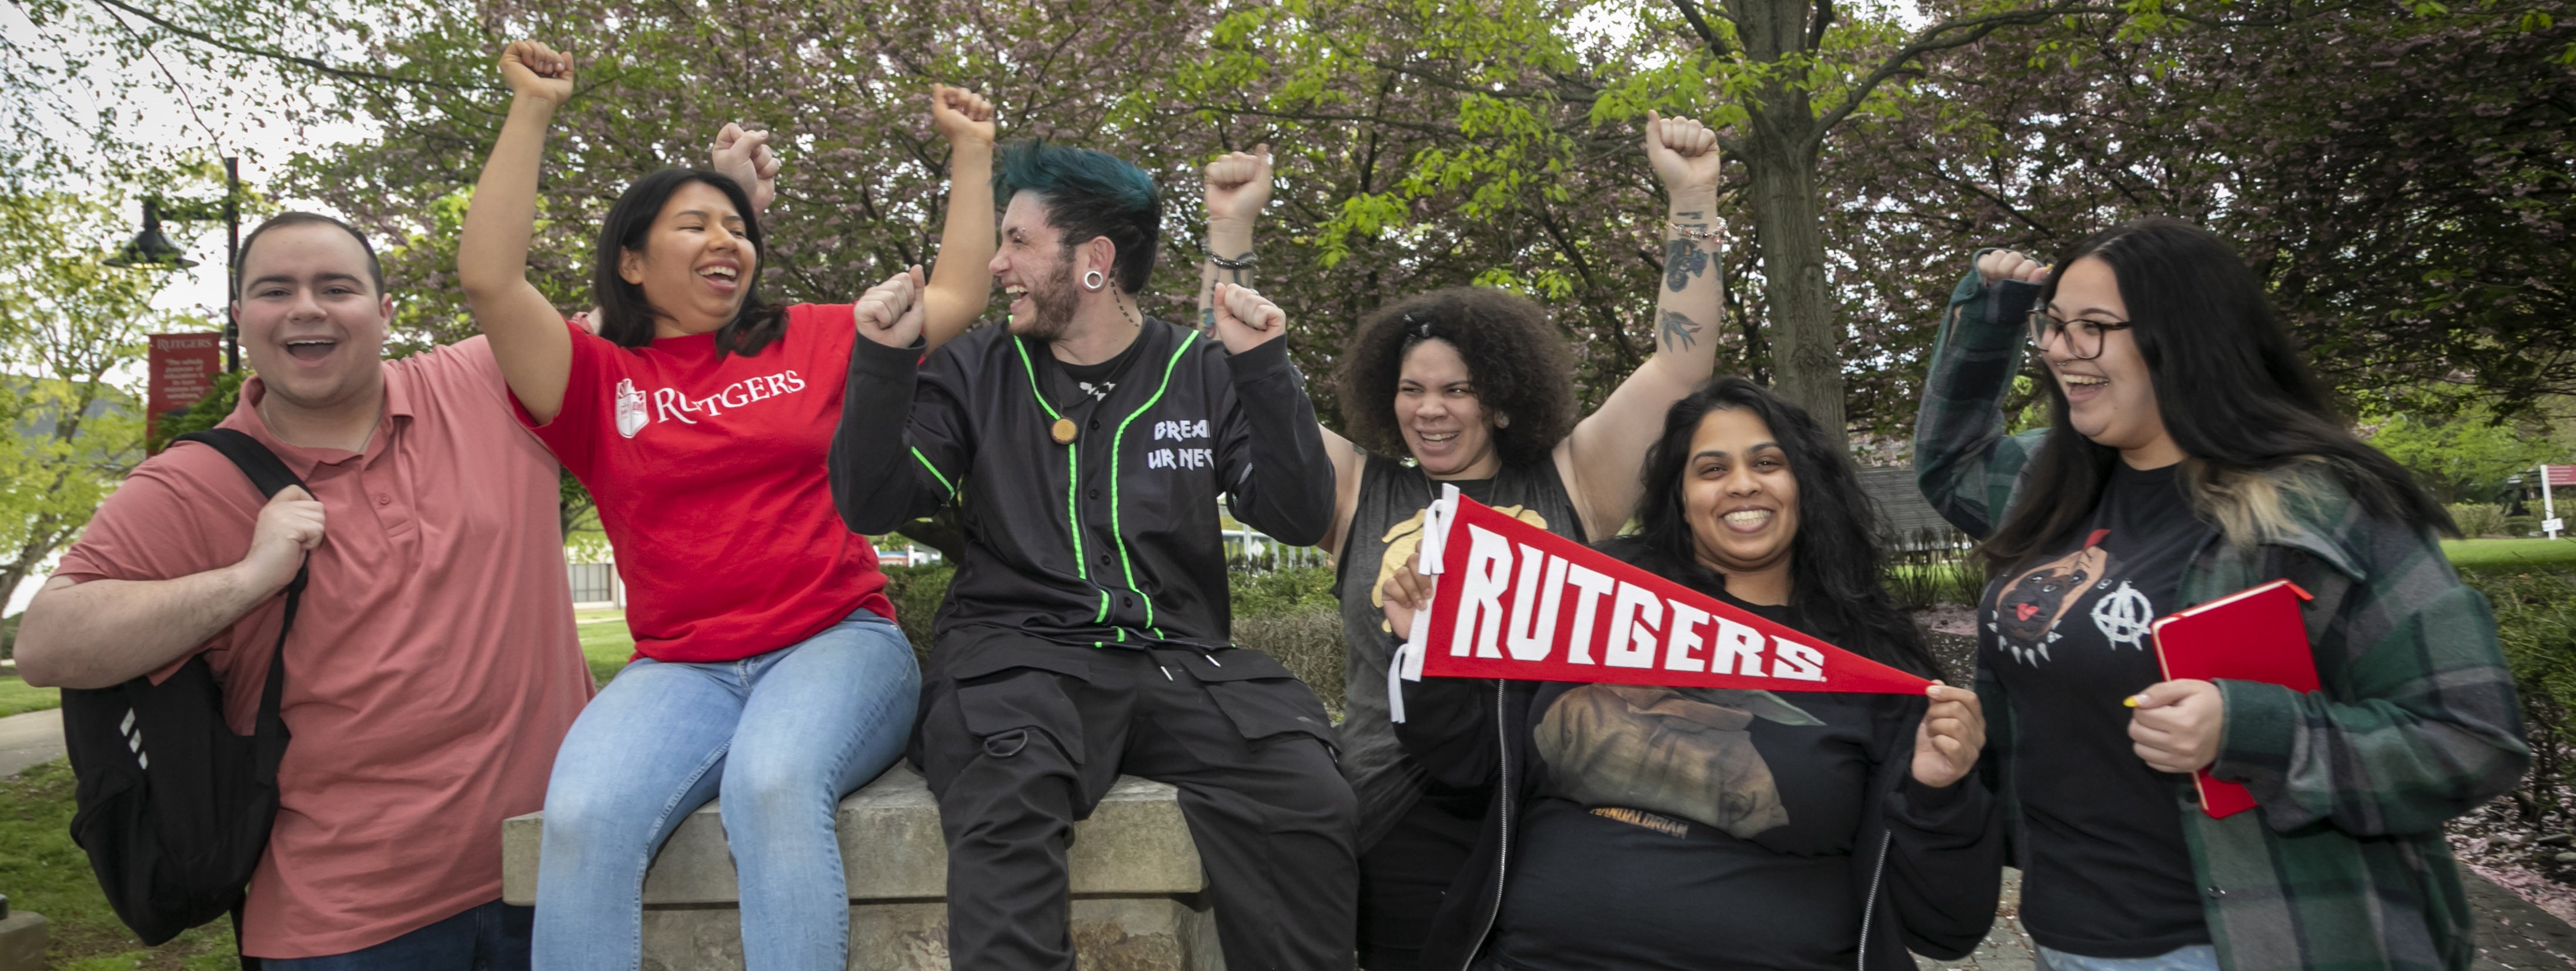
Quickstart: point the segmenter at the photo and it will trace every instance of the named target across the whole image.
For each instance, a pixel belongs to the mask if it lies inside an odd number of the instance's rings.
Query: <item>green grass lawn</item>
[[[27,685],[13,674],[0,674],[0,717],[59,707],[59,689],[34,687]]]
[[[8,895],[11,908],[43,914],[49,922],[50,945],[42,967],[64,971],[211,971],[234,968],[230,926],[222,919],[190,931],[157,948],[145,948],[117,918],[99,890],[86,858],[69,837],[68,825],[74,811],[74,778],[65,761],[58,760],[29,768],[15,777],[0,777],[0,847],[0,891]]]
[[[577,624],[581,647],[596,681],[603,685],[627,663],[633,652],[633,641],[618,609],[576,611],[577,621],[596,621]]]
[[[579,624],[577,628],[583,652],[595,679],[603,684],[625,665],[633,650],[633,642],[618,610],[586,610],[577,612],[577,619],[608,618],[597,622]],[[30,687],[12,674],[0,674],[0,717],[59,707],[58,689]]]
[[[2576,537],[2553,540],[2542,538],[2453,540],[2441,543],[2445,552],[2455,567],[2463,571],[2506,572],[2536,571],[2557,572],[2576,572]]]

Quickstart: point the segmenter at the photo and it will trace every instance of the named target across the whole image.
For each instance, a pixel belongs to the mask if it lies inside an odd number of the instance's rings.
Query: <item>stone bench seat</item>
[[[1068,852],[1072,930],[1082,969],[1222,969],[1201,863],[1170,785],[1122,776],[1087,820],[1077,823]],[[850,969],[948,969],[945,906],[946,852],[936,805],[920,774],[900,763],[841,801],[836,818],[852,910]],[[736,875],[715,801],[689,814],[657,855],[644,882],[644,967],[650,971],[729,971],[742,968]],[[505,902],[534,903],[543,814],[530,814],[503,821]]]

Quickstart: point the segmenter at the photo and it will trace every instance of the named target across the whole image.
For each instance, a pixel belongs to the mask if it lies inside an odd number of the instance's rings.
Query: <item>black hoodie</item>
[[[1999,805],[1978,774],[1944,789],[1927,789],[1911,780],[1913,729],[1929,702],[1917,696],[1835,696],[1835,710],[1886,708],[1871,719],[1884,727],[1863,732],[1875,748],[1855,833],[1836,850],[1793,849],[1802,861],[1847,857],[1849,902],[1857,919],[1821,917],[1816,924],[1857,933],[1857,941],[1816,941],[1799,954],[1749,954],[1744,940],[1711,939],[1682,953],[1662,953],[1653,963],[1674,967],[1814,966],[1826,955],[1846,954],[1859,971],[1912,971],[1908,949],[1938,958],[1963,957],[1986,936],[1996,912],[2003,855]],[[1493,785],[1495,794],[1475,856],[1450,888],[1424,951],[1424,967],[1440,971],[1464,968],[1499,941],[1504,889],[1530,855],[1526,817],[1535,806],[1560,815],[1584,811],[1567,794],[1584,788],[1576,779],[1550,779],[1539,736],[1552,706],[1583,685],[1428,678],[1404,684],[1408,721],[1395,726],[1400,743],[1442,783],[1454,786]],[[1756,911],[1784,899],[1813,899],[1812,866],[1805,886],[1768,888],[1743,900],[1647,901],[1632,911],[1641,921],[1657,910]],[[1735,841],[1703,824],[1600,799],[1580,799],[1602,815],[1675,831],[1694,830],[1700,840]],[[1719,598],[1704,571],[1661,569],[1633,543],[1613,543],[1612,554]],[[1724,848],[1737,856],[1766,853],[1785,825]],[[1690,930],[1659,925],[1618,941],[1624,948],[1638,938],[1688,939]],[[1620,934],[1618,906],[1596,910],[1604,940]],[[1617,866],[1620,856],[1601,857],[1602,866]],[[1748,886],[1737,880],[1718,882],[1723,888]],[[1620,884],[1613,873],[1602,884]]]

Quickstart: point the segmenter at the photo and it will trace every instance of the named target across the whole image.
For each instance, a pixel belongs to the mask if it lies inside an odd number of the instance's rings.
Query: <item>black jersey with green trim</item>
[[[1292,546],[1317,543],[1330,526],[1336,483],[1302,376],[1289,361],[1283,339],[1231,356],[1219,341],[1149,316],[1137,339],[1143,346],[1104,395],[1050,393],[1055,363],[1046,345],[1012,336],[1005,326],[983,326],[926,355],[862,340],[855,349],[828,468],[836,507],[853,532],[879,535],[958,501],[967,545],[933,628],[941,648],[1000,636],[1090,647],[1143,647],[1158,641],[1218,646],[1230,643],[1230,616],[1219,495],[1240,521]],[[1051,431],[1060,419],[1074,423],[1074,441],[1058,445]]]

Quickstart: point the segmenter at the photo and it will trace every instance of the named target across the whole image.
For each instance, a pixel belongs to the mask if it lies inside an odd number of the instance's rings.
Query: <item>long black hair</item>
[[[2064,268],[2089,256],[2111,267],[2167,431],[2186,457],[2182,475],[2199,513],[2217,522],[2234,542],[2251,545],[2285,526],[2284,500],[2302,491],[2302,477],[2264,475],[2297,463],[2321,467],[2373,518],[2429,525],[2456,534],[2450,517],[2401,466],[2349,433],[2274,314],[2258,279],[2229,245],[2205,228],[2157,216],[2087,236],[2061,255],[2038,300],[2043,308],[2053,299]],[[2119,453],[2074,430],[2063,390],[2054,377],[2041,380],[2050,400],[2050,430],[2029,464],[2019,500],[1980,551],[1990,568],[2009,569],[2070,533],[2091,516]]]
[[[764,303],[758,292],[759,268],[766,268],[769,255],[757,215],[744,188],[731,177],[711,170],[674,167],[657,171],[631,184],[612,206],[600,228],[594,252],[593,297],[599,309],[598,334],[621,347],[648,346],[655,337],[654,321],[668,315],[650,302],[639,285],[627,282],[621,273],[622,257],[629,251],[642,252],[653,225],[672,195],[688,183],[704,183],[724,193],[744,220],[746,237],[760,264],[741,280],[742,299],[734,318],[715,331],[715,346],[720,353],[757,354],[770,342],[783,334],[786,319],[782,309]]]
[[[1873,660],[1930,677],[1940,674],[1916,626],[1883,587],[1885,563],[1877,538],[1883,531],[1876,506],[1860,485],[1856,468],[1806,411],[1781,396],[1742,377],[1726,375],[1676,402],[1667,412],[1662,433],[1644,460],[1639,533],[1604,546],[1617,554],[1619,544],[1634,544],[1640,563],[1690,585],[1723,589],[1723,577],[1700,562],[1685,502],[1685,482],[1694,434],[1712,411],[1750,410],[1767,425],[1797,482],[1797,531],[1790,542],[1791,607],[1817,628],[1815,632]]]

